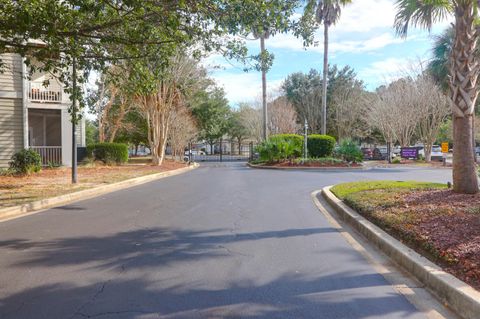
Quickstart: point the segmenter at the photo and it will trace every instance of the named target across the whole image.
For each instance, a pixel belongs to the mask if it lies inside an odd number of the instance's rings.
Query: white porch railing
[[[58,85],[51,84],[46,87],[42,83],[36,82],[30,82],[29,85],[28,97],[30,101],[34,102],[47,103],[60,103],[62,99],[62,92]]]
[[[62,165],[62,147],[60,146],[30,146],[30,150],[31,149],[35,151],[41,156],[42,160],[42,165],[44,166],[53,165],[57,166],[58,165]]]

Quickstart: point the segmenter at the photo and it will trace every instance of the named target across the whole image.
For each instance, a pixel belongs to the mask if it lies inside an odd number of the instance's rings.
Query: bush
[[[337,155],[341,157],[344,161],[356,163],[361,162],[363,159],[363,153],[360,148],[353,140],[349,139],[346,139],[341,142],[339,147],[337,151]]]
[[[396,157],[392,159],[392,164],[400,164],[401,162],[401,158],[397,157]]]
[[[273,135],[267,139],[271,142],[276,143],[288,142],[294,149],[293,153],[294,151],[293,157],[298,157],[302,156],[303,152],[303,149],[304,137],[300,135],[296,134],[276,134],[278,135]]]
[[[9,164],[11,170],[18,174],[27,174],[27,175],[38,172],[42,169],[42,162],[41,157],[38,153],[33,150],[29,149],[25,149],[18,152],[13,155]]]
[[[281,161],[290,160],[295,157],[298,150],[297,146],[291,141],[286,141],[282,139],[276,139],[272,140],[270,139],[262,143],[257,146],[256,150],[259,154],[260,161],[267,162],[277,162]]]
[[[327,135],[312,134],[308,136],[307,143],[308,153],[309,157],[330,157],[332,156],[336,141],[334,137]]]
[[[87,146],[87,156],[95,160],[99,160],[107,164],[111,164],[113,163],[120,164],[128,162],[128,145],[121,143],[97,143]]]

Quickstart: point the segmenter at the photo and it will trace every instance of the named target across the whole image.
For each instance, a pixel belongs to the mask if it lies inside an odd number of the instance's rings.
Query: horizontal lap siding
[[[2,73],[0,73],[0,91],[9,92],[22,92],[22,61],[20,56],[11,54],[4,54],[0,56],[0,57],[5,66]]]
[[[0,167],[7,167],[12,155],[23,148],[23,107],[21,98],[14,98],[0,97]],[[21,57],[10,54],[5,54],[0,56],[6,67],[4,73],[0,73],[0,93],[18,92],[21,97],[23,89],[21,73],[22,67]]]

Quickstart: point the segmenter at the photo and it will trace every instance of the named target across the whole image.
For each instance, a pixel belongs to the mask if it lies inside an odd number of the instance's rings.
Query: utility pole
[[[72,184],[77,184],[77,156],[76,133],[77,111],[76,101],[77,97],[77,77],[76,62],[76,58],[74,54],[72,64],[72,74],[73,78],[72,85],[72,111],[71,115],[72,129]]]

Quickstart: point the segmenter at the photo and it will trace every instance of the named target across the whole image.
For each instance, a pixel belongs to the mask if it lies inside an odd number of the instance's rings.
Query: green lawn
[[[334,186],[331,190],[337,197],[341,199],[345,199],[348,195],[356,193],[365,191],[378,190],[384,190],[399,191],[406,190],[433,189],[446,188],[447,186],[446,184],[434,183],[420,182],[414,181],[398,181],[383,180],[379,181],[368,181],[354,182],[339,184]]]

